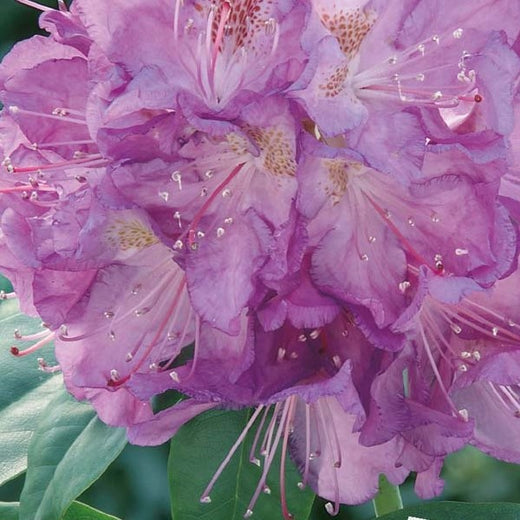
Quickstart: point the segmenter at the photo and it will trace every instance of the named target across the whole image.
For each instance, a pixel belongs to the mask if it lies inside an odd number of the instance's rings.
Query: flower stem
[[[379,493],[374,497],[373,502],[376,518],[386,514],[403,508],[403,505],[400,492],[399,487],[390,483],[384,475],[380,475],[379,482]]]

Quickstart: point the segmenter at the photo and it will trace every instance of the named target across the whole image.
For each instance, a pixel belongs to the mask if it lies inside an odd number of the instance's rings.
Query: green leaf
[[[95,413],[89,405],[77,402],[63,390],[46,408],[30,444],[28,458],[29,463],[24,487],[20,499],[20,518],[27,520],[55,520],[61,518],[71,502],[93,483],[119,454],[127,442],[125,430],[120,428],[110,428],[97,419]]]
[[[19,520],[19,503],[17,502],[8,503],[4,502],[0,502],[0,518],[3,520]]]
[[[168,465],[173,520],[242,520],[250,500],[260,479],[262,470],[248,460],[256,428],[254,426],[217,481],[211,493],[211,504],[200,504],[200,497],[220,464],[248,422],[249,414],[248,410],[236,411],[213,410],[200,415],[182,427],[172,440]],[[306,520],[309,516],[315,495],[308,489],[302,491],[297,487],[300,477],[295,467],[287,456],[286,467],[286,491],[288,507],[291,513],[299,520]],[[271,490],[271,495],[261,494],[254,508],[253,518],[275,520],[283,518],[280,507],[280,472],[279,453],[270,470],[267,483]]]
[[[119,520],[118,518],[100,511],[80,502],[73,502],[65,514],[62,520]],[[0,518],[3,520],[19,520],[19,502],[8,503],[0,502]]]
[[[62,520],[120,520],[116,517],[100,511],[80,502],[73,502],[67,511]]]
[[[42,348],[37,354],[21,358],[14,357],[10,352],[10,348],[15,342],[13,334],[16,329],[25,334],[41,331],[40,321],[20,314],[16,300],[9,300],[0,302],[0,329],[3,333],[0,337],[0,365],[2,369],[0,380],[0,486],[25,471],[27,464],[27,450],[42,411],[63,384],[61,376],[46,374],[38,370],[37,357],[45,357],[48,361],[53,359],[53,348],[50,344]]]
[[[3,291],[7,293],[12,291],[13,289],[12,285],[8,279],[1,275],[0,276],[0,291]]]
[[[520,517],[520,504],[504,503],[469,503],[447,502],[431,502],[409,507],[387,515],[381,516],[378,520],[471,520],[518,520]]]
[[[384,475],[380,475],[379,480],[379,489],[378,494],[374,497],[373,502],[374,510],[377,518],[383,515],[403,508],[403,503],[401,497],[399,486],[391,484]]]

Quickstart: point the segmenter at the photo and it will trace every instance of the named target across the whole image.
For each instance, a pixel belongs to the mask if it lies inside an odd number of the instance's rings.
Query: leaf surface
[[[63,389],[49,404],[42,416],[29,447],[27,476],[20,500],[20,518],[27,520],[55,520],[61,518],[74,499],[78,496],[94,482],[120,453],[126,444],[126,433],[124,429],[108,427],[98,419],[90,405],[76,401]]]
[[[38,369],[37,357],[43,357],[50,363],[53,359],[53,345],[47,345],[34,354],[19,358],[11,354],[10,347],[14,345],[23,348],[32,344],[14,341],[14,331],[18,330],[24,335],[42,331],[40,320],[28,317],[20,313],[16,300],[5,300],[0,303],[0,365],[2,369],[0,380],[0,485],[22,473],[27,468],[27,450],[42,411],[63,385],[61,376],[44,373]]]
[[[249,414],[248,410],[234,411],[212,410],[195,418],[181,428],[172,440],[168,465],[173,520],[242,520],[247,507],[261,477],[262,469],[249,461],[250,451],[256,430],[254,425],[243,442],[217,481],[211,493],[211,503],[200,503],[200,497],[222,461],[248,422]],[[296,520],[306,520],[309,516],[315,495],[308,488],[302,491],[297,485],[301,478],[287,455],[286,468],[286,491],[288,508]],[[280,505],[280,457],[277,453],[267,479],[271,494],[261,494],[254,508],[253,518],[275,520],[282,520]],[[259,446],[263,438],[263,432],[260,437]],[[256,457],[262,458],[258,455],[259,447],[256,451]]]
[[[399,511],[395,512],[380,517],[376,520],[486,520],[516,520],[520,519],[520,504],[506,503],[471,503],[449,502],[426,502],[419,505],[407,507]]]

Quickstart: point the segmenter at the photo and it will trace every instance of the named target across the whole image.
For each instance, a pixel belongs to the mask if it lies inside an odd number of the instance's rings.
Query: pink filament
[[[295,397],[290,397],[284,404],[280,421],[273,443],[273,445],[267,457],[263,470],[262,475],[254,494],[249,503],[247,510],[252,511],[262,489],[264,488],[268,473],[274,458],[282,433],[284,429],[291,401]]]
[[[201,496],[201,500],[209,496],[214,485],[227,465],[238,448],[242,443],[245,437],[253,424],[264,407],[264,405],[259,405],[251,417],[225,458],[222,462],[211,480]]]
[[[17,1],[21,4],[34,8],[43,12],[52,11],[56,10],[50,7],[41,5],[31,0],[15,0]]]
[[[289,511],[287,505],[286,494],[285,471],[285,466],[288,440],[292,418],[294,414],[294,408],[296,403],[295,396],[289,398],[289,403],[288,418],[285,424],[283,441],[282,446],[280,470],[280,490],[282,513],[285,520],[293,520],[293,515]]]
[[[245,163],[241,163],[237,165],[221,184],[213,191],[196,215],[193,220],[189,229],[188,234],[188,243],[190,247],[193,245],[195,238],[195,233],[198,225],[205,212],[215,199],[225,188],[239,172],[241,170]]]
[[[211,77],[214,78],[218,53],[220,47],[223,39],[225,27],[231,12],[231,7],[228,1],[224,1],[223,4],[219,23],[215,40],[213,47],[212,56],[212,60],[211,64],[212,68],[211,73]]]
[[[254,463],[258,460],[255,455],[256,449],[259,439],[261,433],[263,429],[268,413],[271,406],[270,405],[266,407],[259,426],[257,429],[249,455],[249,461]]]
[[[131,372],[127,375],[115,381],[114,379],[109,379],[107,385],[113,387],[122,386],[132,375],[138,371],[145,361],[156,344],[159,338],[163,332],[178,302],[181,292],[185,285],[186,281],[184,280],[180,284],[172,300],[172,302],[164,319],[160,324],[156,333],[140,360],[133,366]]]
[[[11,347],[10,351],[14,356],[18,357],[22,357],[33,353],[49,343],[54,339],[55,334],[54,332],[50,332],[39,341],[33,345],[24,350],[20,350],[18,347],[14,346]]]

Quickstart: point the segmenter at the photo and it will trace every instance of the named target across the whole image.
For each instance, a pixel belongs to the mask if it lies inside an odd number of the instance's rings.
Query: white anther
[[[463,33],[463,29],[461,28],[456,28],[458,29],[454,30],[452,34],[455,39],[460,39],[462,37]]]

